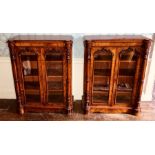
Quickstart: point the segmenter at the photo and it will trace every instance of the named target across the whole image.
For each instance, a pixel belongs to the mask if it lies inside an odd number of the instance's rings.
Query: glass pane
[[[48,81],[48,90],[63,90],[63,82],[61,81]]]
[[[49,104],[56,103],[63,103],[64,100],[63,95],[64,97],[63,92],[49,92],[48,98],[48,102]]]
[[[108,92],[100,92],[102,93],[98,92],[94,92],[93,97],[93,101],[96,103],[107,103],[108,101]]]
[[[30,95],[31,94],[26,94],[26,102],[29,103],[36,103],[40,102],[40,95],[39,94],[35,94],[34,96],[34,94]]]
[[[94,66],[93,79],[94,77],[93,86],[93,104],[101,104],[106,105],[108,104],[109,94],[110,79],[111,73],[112,58],[112,54],[110,50],[105,50],[107,51],[96,51],[94,55],[94,63],[93,68]]]
[[[134,85],[134,80],[136,69],[137,60],[137,56],[133,49],[129,49],[121,51],[119,57],[120,61],[119,70],[117,86],[117,91],[116,104],[121,104],[130,105],[132,97],[132,93]]]
[[[46,61],[46,65],[47,75],[50,76],[62,76],[63,74],[63,62],[62,61],[58,62],[53,62],[52,60],[50,61]]]
[[[51,50],[50,52],[50,49],[46,55],[46,61],[52,61],[50,60],[55,61],[63,61],[63,53],[60,51]]]
[[[46,59],[46,69],[48,81],[47,92],[48,90],[48,97],[47,95],[48,100],[48,104],[59,103],[63,103],[64,101],[64,97],[63,80],[63,52],[58,50],[58,51],[51,50],[46,53],[45,61]]]
[[[21,55],[22,67],[23,75],[24,79],[25,95],[26,99],[26,103],[40,103],[40,89],[38,73],[38,56],[35,54],[31,52],[25,52]]]

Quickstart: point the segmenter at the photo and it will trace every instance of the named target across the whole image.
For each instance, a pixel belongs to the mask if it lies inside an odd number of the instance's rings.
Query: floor
[[[82,110],[82,106],[80,101],[76,101],[74,104],[74,112],[69,116],[65,114],[53,113],[26,113],[22,116],[17,113],[17,108],[16,101],[14,100],[0,100],[0,121],[124,121],[145,120],[143,121],[151,120],[151,121],[155,120],[155,101],[149,102],[142,102],[141,105],[141,111],[138,116],[131,115],[127,114],[100,114],[100,113],[84,115]]]

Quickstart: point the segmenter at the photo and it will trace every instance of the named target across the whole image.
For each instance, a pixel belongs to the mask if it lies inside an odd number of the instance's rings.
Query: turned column
[[[71,89],[72,85],[71,83],[72,81],[72,41],[67,41],[66,44],[66,48],[67,54],[66,52],[67,67],[67,100],[66,98],[67,102],[67,110],[68,114],[71,114],[73,108],[72,105],[72,101],[73,103],[72,98],[72,87]]]
[[[89,108],[90,102],[90,88],[89,90],[90,86],[90,67],[91,53],[91,41],[87,41],[85,42],[85,46],[86,52],[85,50],[86,57],[85,58],[87,59],[86,68],[85,73],[86,71],[85,75],[86,73],[86,93],[84,99],[85,97],[85,113],[88,114],[89,112],[90,106]]]

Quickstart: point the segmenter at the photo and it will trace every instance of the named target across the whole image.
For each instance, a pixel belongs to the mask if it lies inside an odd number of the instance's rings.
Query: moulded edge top
[[[144,40],[153,40],[151,39],[141,35],[90,35],[88,36],[84,36],[83,39],[85,41],[103,41],[101,40],[105,41],[109,41],[120,42],[124,41],[124,42],[136,40],[138,41],[139,39],[139,41]]]
[[[15,36],[9,39],[8,41],[72,41],[73,39],[73,37],[68,35],[19,35]]]

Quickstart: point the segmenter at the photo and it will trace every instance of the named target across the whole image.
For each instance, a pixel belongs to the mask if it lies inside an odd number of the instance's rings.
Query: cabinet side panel
[[[20,114],[24,114],[24,110],[21,97],[19,79],[18,74],[17,67],[19,64],[17,62],[17,53],[14,42],[10,42],[9,40],[8,45],[10,50],[10,54],[11,58],[12,68],[14,80],[15,88],[17,99],[18,106],[19,108],[19,112]]]
[[[143,41],[142,50],[142,57],[141,72],[140,70],[141,74],[140,79],[139,89],[139,93],[137,95],[137,103],[139,103],[140,102],[143,88],[144,81],[146,70],[147,63],[149,50],[151,45],[151,41],[149,40],[145,40]],[[135,106],[138,107],[138,105]]]

